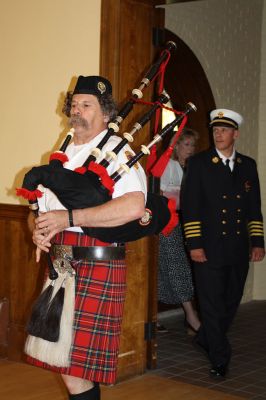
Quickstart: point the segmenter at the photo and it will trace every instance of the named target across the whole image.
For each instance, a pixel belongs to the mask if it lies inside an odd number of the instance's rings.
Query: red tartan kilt
[[[76,287],[75,310],[73,332],[73,342],[70,355],[70,367],[66,368],[60,368],[52,366],[35,359],[28,357],[27,361],[32,364],[64,374],[70,375],[93,381],[109,384],[113,384],[116,379],[116,373],[123,308],[125,298],[126,286],[126,269],[124,260],[113,260],[111,261],[86,261],[78,264],[76,271]],[[79,233],[66,231],[57,235],[53,243],[77,246],[104,246],[111,245]]]

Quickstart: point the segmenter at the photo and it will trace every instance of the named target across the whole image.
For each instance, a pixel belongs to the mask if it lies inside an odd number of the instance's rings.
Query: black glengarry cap
[[[112,86],[110,82],[106,78],[99,76],[79,76],[74,90],[72,95],[79,94],[91,94],[97,96],[106,95],[111,95],[112,93]]]

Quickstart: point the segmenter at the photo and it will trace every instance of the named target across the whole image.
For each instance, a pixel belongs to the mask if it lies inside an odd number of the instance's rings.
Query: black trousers
[[[216,265],[210,262],[198,263],[194,263],[194,272],[196,291],[198,299],[202,324],[199,332],[197,336],[198,343],[207,350],[212,365],[228,365],[231,355],[231,347],[227,337],[227,333],[235,315],[242,297],[249,266],[248,260],[225,265]]]

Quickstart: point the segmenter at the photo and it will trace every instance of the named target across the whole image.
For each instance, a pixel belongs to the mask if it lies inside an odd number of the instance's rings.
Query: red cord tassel
[[[156,177],[161,177],[168,163],[173,151],[173,147],[171,146],[169,146],[167,150],[164,152],[156,163],[151,169],[151,174]]]
[[[115,182],[111,179],[105,167],[92,161],[91,161],[88,167],[88,171],[91,171],[98,175],[101,180],[102,185],[108,190],[111,196],[114,190],[114,186]]]
[[[168,236],[177,225],[179,222],[179,216],[176,210],[176,200],[172,198],[168,200],[168,208],[170,212],[170,219],[168,223],[164,228],[161,233],[165,236]]]
[[[55,152],[50,155],[49,161],[54,160],[58,160],[62,162],[62,164],[63,164],[69,160],[66,154],[61,152]]]
[[[41,198],[43,194],[40,190],[36,189],[37,190],[29,191],[28,189],[22,188],[17,188],[16,191],[16,195],[25,198],[27,200],[36,200],[37,198]]]
[[[87,170],[86,167],[80,166],[82,167],[78,167],[74,169],[74,172],[76,172],[83,175],[85,174]]]
[[[156,145],[153,145],[151,149],[150,153],[147,159],[146,170],[147,174],[149,174],[151,170],[151,169],[155,163],[157,159],[157,154]]]

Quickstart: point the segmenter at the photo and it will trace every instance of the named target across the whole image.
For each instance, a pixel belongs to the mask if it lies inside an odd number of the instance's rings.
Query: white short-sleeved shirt
[[[160,182],[160,189],[164,192],[174,192],[181,189],[180,188],[183,176],[183,170],[178,161],[171,159],[170,159],[163,174],[162,174]]]
[[[112,197],[113,198],[119,197],[126,193],[137,191],[140,191],[144,193],[146,200],[147,192],[147,184],[145,172],[139,163],[131,168],[129,173],[125,173],[119,181],[115,183],[114,190]],[[64,164],[64,167],[68,169],[73,170],[78,167],[81,167],[91,153],[91,150],[97,146],[106,133],[106,129],[88,143],[75,146],[72,142],[68,147],[66,151],[69,161]],[[43,196],[38,201],[40,211],[61,210],[65,208],[54,193],[50,190],[41,186],[38,188],[43,192]],[[111,162],[107,169],[109,175],[118,170],[120,164],[128,162],[130,156],[135,154],[128,144],[119,153],[116,161]],[[120,137],[113,135],[104,146],[102,150],[102,155],[97,162],[104,158],[106,150],[107,151],[113,150],[116,145],[121,141]],[[79,227],[67,228],[73,231],[82,231]]]

